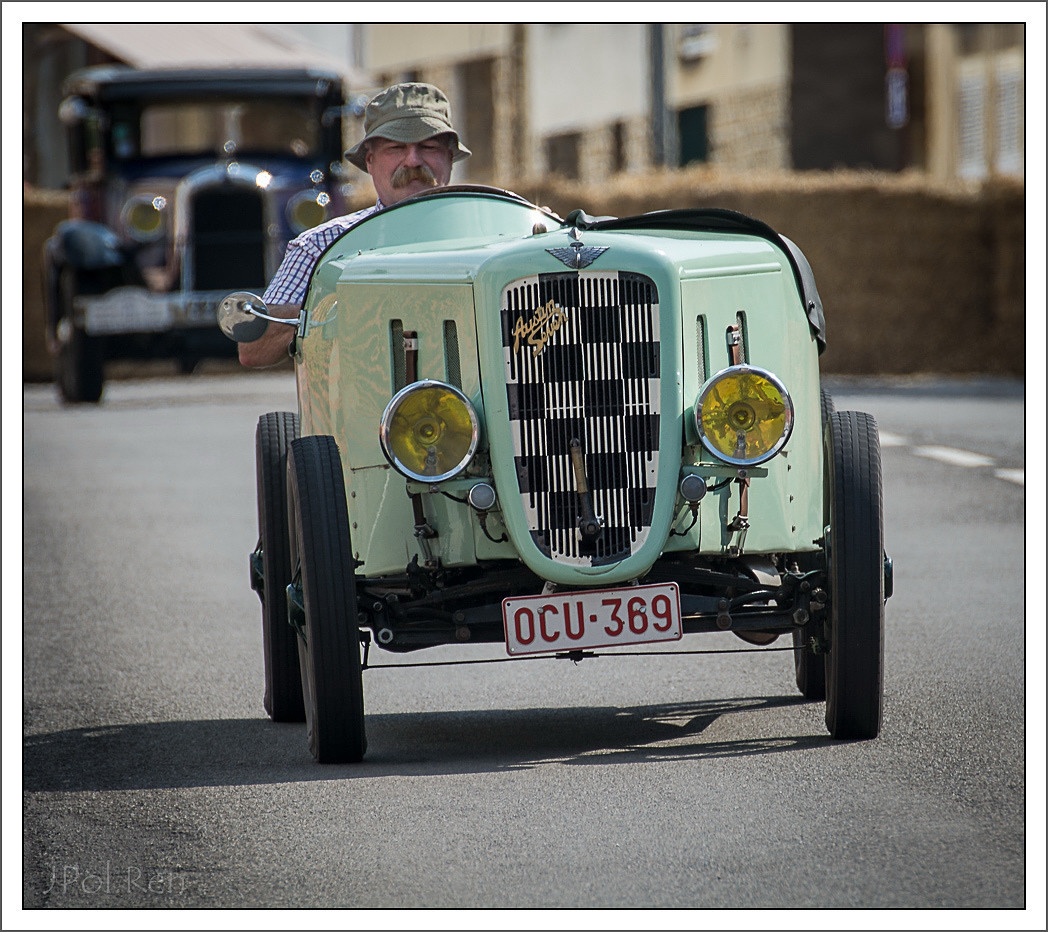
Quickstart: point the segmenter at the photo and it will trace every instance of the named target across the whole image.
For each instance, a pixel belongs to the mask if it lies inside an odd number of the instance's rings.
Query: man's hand
[[[296,332],[295,326],[271,322],[267,322],[267,328],[261,337],[253,341],[238,344],[238,354],[240,362],[246,367],[257,368],[269,367],[277,364],[287,357],[288,348]],[[267,313],[271,316],[292,319],[299,317],[301,307],[297,305],[276,305],[268,308]]]

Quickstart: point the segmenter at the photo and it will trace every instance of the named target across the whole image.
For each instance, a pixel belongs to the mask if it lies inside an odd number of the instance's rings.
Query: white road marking
[[[995,470],[995,475],[999,478],[1023,486],[1025,485],[1025,472],[1024,468],[1002,468]]]
[[[965,467],[986,467],[994,465],[994,460],[988,456],[954,448],[939,446],[920,446],[912,449],[916,455],[953,465]]]
[[[912,447],[910,451],[916,455],[940,461],[952,465],[972,468],[997,466],[991,457],[951,447],[928,445]],[[994,475],[998,478],[1025,487],[1025,468],[994,468]],[[881,447],[908,447],[908,441],[906,437],[886,431],[879,431]]]

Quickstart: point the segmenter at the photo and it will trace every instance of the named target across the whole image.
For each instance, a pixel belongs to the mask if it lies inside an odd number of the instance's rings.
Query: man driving
[[[432,85],[420,83],[401,83],[383,90],[368,103],[365,111],[364,138],[344,155],[352,164],[370,175],[377,195],[376,205],[329,221],[299,235],[289,243],[284,258],[263,296],[269,315],[294,319],[300,314],[314,265],[326,248],[350,228],[380,210],[437,187],[449,184],[453,163],[468,157],[472,153],[461,144],[451,122],[450,105],[444,92]],[[259,339],[238,344],[239,362],[248,367],[273,366],[285,358],[296,330],[292,326],[270,323]]]

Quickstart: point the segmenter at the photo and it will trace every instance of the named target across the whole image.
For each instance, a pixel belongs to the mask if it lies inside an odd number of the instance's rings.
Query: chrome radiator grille
[[[656,287],[649,278],[630,272],[576,272],[537,275],[511,282],[502,292],[501,319],[508,401],[518,486],[529,529],[539,550],[556,561],[579,566],[599,566],[623,560],[642,544],[651,525],[657,476],[660,405],[659,305]],[[601,530],[595,537],[584,537],[578,528],[583,506],[578,473],[569,450],[574,439],[581,445],[584,477]]]

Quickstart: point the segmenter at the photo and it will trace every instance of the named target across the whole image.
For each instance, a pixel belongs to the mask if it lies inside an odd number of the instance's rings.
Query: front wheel
[[[828,540],[830,596],[830,644],[826,667],[826,723],[832,737],[839,739],[872,739],[879,734],[882,722],[883,702],[884,613],[884,546],[880,451],[876,422],[869,414],[848,411],[831,414],[827,430],[828,490]]]
[[[75,326],[73,303],[75,296],[81,291],[79,277],[73,268],[64,268],[59,274],[60,320],[56,329],[68,331],[60,335],[56,365],[56,382],[61,399],[68,403],[96,403],[100,400],[104,386],[104,354],[100,338],[91,336]]]
[[[353,559],[344,481],[338,448],[331,436],[306,436],[293,441],[289,447],[287,472],[292,578],[289,592],[289,616],[299,630],[299,654],[309,746],[314,758],[321,763],[360,762],[366,751],[360,647]]]

